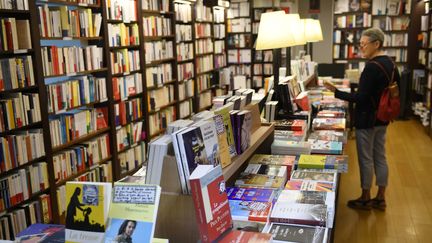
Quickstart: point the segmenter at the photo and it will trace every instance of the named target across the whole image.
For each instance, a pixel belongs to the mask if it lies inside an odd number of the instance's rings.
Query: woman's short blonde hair
[[[369,41],[372,42],[379,41],[379,47],[380,49],[383,45],[384,41],[384,34],[382,30],[378,28],[371,28],[367,29],[362,32],[362,36],[365,36],[369,37]]]

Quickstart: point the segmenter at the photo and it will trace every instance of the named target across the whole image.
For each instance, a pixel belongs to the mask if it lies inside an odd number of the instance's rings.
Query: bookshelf
[[[251,6],[250,2],[243,0],[236,0],[231,2],[227,15],[227,48],[228,64],[230,68],[230,77],[241,75],[246,77],[247,87],[252,87],[253,68],[252,67],[252,51],[253,47],[251,13]]]
[[[253,87],[264,87],[264,79],[273,75],[273,50],[262,51],[258,51],[254,49],[252,50],[253,66],[253,75],[252,79]],[[252,20],[253,18],[252,27],[252,43],[255,43],[258,36],[258,32],[261,15],[262,13],[274,11],[275,7],[273,2],[267,2],[267,5],[263,5],[264,2],[254,1],[252,8]]]

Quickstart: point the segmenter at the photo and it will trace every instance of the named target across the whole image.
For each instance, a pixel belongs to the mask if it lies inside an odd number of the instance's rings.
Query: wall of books
[[[359,43],[362,31],[371,27],[377,27],[383,30],[386,36],[385,37],[384,49],[389,56],[393,57],[396,63],[401,71],[408,66],[408,28],[410,24],[411,0],[395,0],[391,1],[383,0],[365,0],[359,1],[337,0],[335,3],[334,15],[333,54],[333,59],[335,63],[347,63],[349,68],[358,68],[362,70],[365,64],[365,59],[362,58],[359,47]]]

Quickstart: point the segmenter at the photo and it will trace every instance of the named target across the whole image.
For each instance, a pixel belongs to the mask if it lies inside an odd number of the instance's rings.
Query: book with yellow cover
[[[66,214],[66,227],[65,236],[66,242],[74,242],[78,243],[93,242],[103,242],[104,234],[106,228],[106,224],[108,216],[108,211],[110,202],[111,188],[112,190],[111,183],[85,182],[66,182],[66,203],[67,207]]]
[[[161,188],[156,185],[150,185],[138,182],[120,182],[122,181],[114,183],[113,197],[111,207],[109,213],[110,222],[106,234],[105,243],[122,242],[131,242],[150,243],[152,242],[156,223],[157,211],[158,210]]]

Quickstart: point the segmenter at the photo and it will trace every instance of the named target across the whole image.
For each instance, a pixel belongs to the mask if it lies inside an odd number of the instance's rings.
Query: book
[[[214,115],[213,118],[218,138],[219,149],[221,164],[222,168],[224,168],[230,164],[231,164],[231,159],[230,152],[227,140],[227,136],[222,115]]]
[[[237,153],[235,146],[233,130],[230,117],[229,111],[232,110],[233,104],[234,103],[227,103],[227,104],[213,112],[217,115],[222,115],[224,124],[227,135],[227,142],[230,149],[229,151],[230,151],[231,158],[238,154]]]
[[[247,187],[228,187],[226,188],[228,199],[231,200],[256,201],[257,202],[269,202],[273,200],[276,195],[276,191],[272,189]]]
[[[311,145],[311,153],[316,154],[334,154],[338,155],[342,154],[343,150],[343,146],[341,142],[332,141],[328,141],[315,139],[308,139],[308,143],[312,144]]]
[[[258,164],[275,165],[279,165],[283,166],[292,167],[294,164],[296,160],[296,156],[290,155],[278,155],[258,154],[254,154],[248,163],[253,164]]]
[[[272,202],[259,202],[255,201],[235,200],[229,200],[229,205],[232,217],[233,220],[244,221],[251,221],[264,223],[268,221],[268,218],[270,214],[272,206]]]
[[[302,225],[298,225],[275,223],[271,223],[269,227],[263,231],[272,235],[274,243],[285,242],[302,242],[319,243],[323,243],[328,242],[328,229],[323,227],[315,227]]]
[[[296,170],[292,172],[291,176],[291,180],[309,180],[323,182],[336,183],[337,174],[335,173],[328,172],[308,171]]]
[[[278,189],[284,186],[285,181],[286,183],[286,178],[282,177],[272,176],[268,175],[252,174],[244,174],[239,176],[235,182],[235,186],[255,187],[264,188],[269,188]]]
[[[226,192],[225,182],[222,174],[222,170],[220,165],[213,167],[213,165],[199,165],[191,175],[189,180],[191,185],[192,197],[194,204],[196,213],[196,217],[199,228],[201,240],[203,242],[213,242],[221,235],[232,226],[231,214]]]
[[[345,123],[345,118],[315,118],[312,123],[313,129],[316,130],[331,130],[344,131],[346,126]]]
[[[243,174],[257,174],[273,176],[287,178],[287,167],[285,166],[270,165],[256,164],[249,164],[246,168],[242,173]]]
[[[272,235],[267,233],[251,232],[236,230],[231,230],[221,238],[218,242],[221,243],[268,243],[273,242],[272,239]]]
[[[343,173],[347,172],[348,168],[348,156],[344,155],[337,156],[329,155],[300,155],[297,166],[297,168],[302,169],[334,169],[341,173]]]
[[[47,224],[36,223],[29,226],[29,227],[17,234],[17,242],[28,242],[49,243],[61,243],[65,242],[65,225]]]
[[[328,130],[317,130],[319,131],[314,131],[310,133],[308,139],[315,139],[319,140],[332,141],[341,142],[344,144],[348,143],[347,142],[347,132]]]
[[[111,195],[111,183],[83,182],[69,182],[66,183],[66,202],[67,206],[66,215],[66,229],[65,233],[66,242],[103,242],[104,235],[106,228]]]
[[[327,220],[327,206],[320,204],[312,204],[280,203],[276,203],[271,213],[270,220],[272,222],[286,223],[297,224],[302,224],[314,226],[326,226]]]
[[[106,233],[105,243],[118,242],[139,242],[148,243],[152,242],[155,228],[161,190],[160,186],[145,184],[138,179],[137,183],[135,179],[131,178],[131,179],[119,181],[114,184],[113,197],[111,207],[109,213],[110,223]]]
[[[314,191],[323,191],[328,192],[335,191],[335,184],[328,182],[322,182],[303,180],[296,180],[294,181],[288,181],[285,186],[285,189],[290,190]]]

